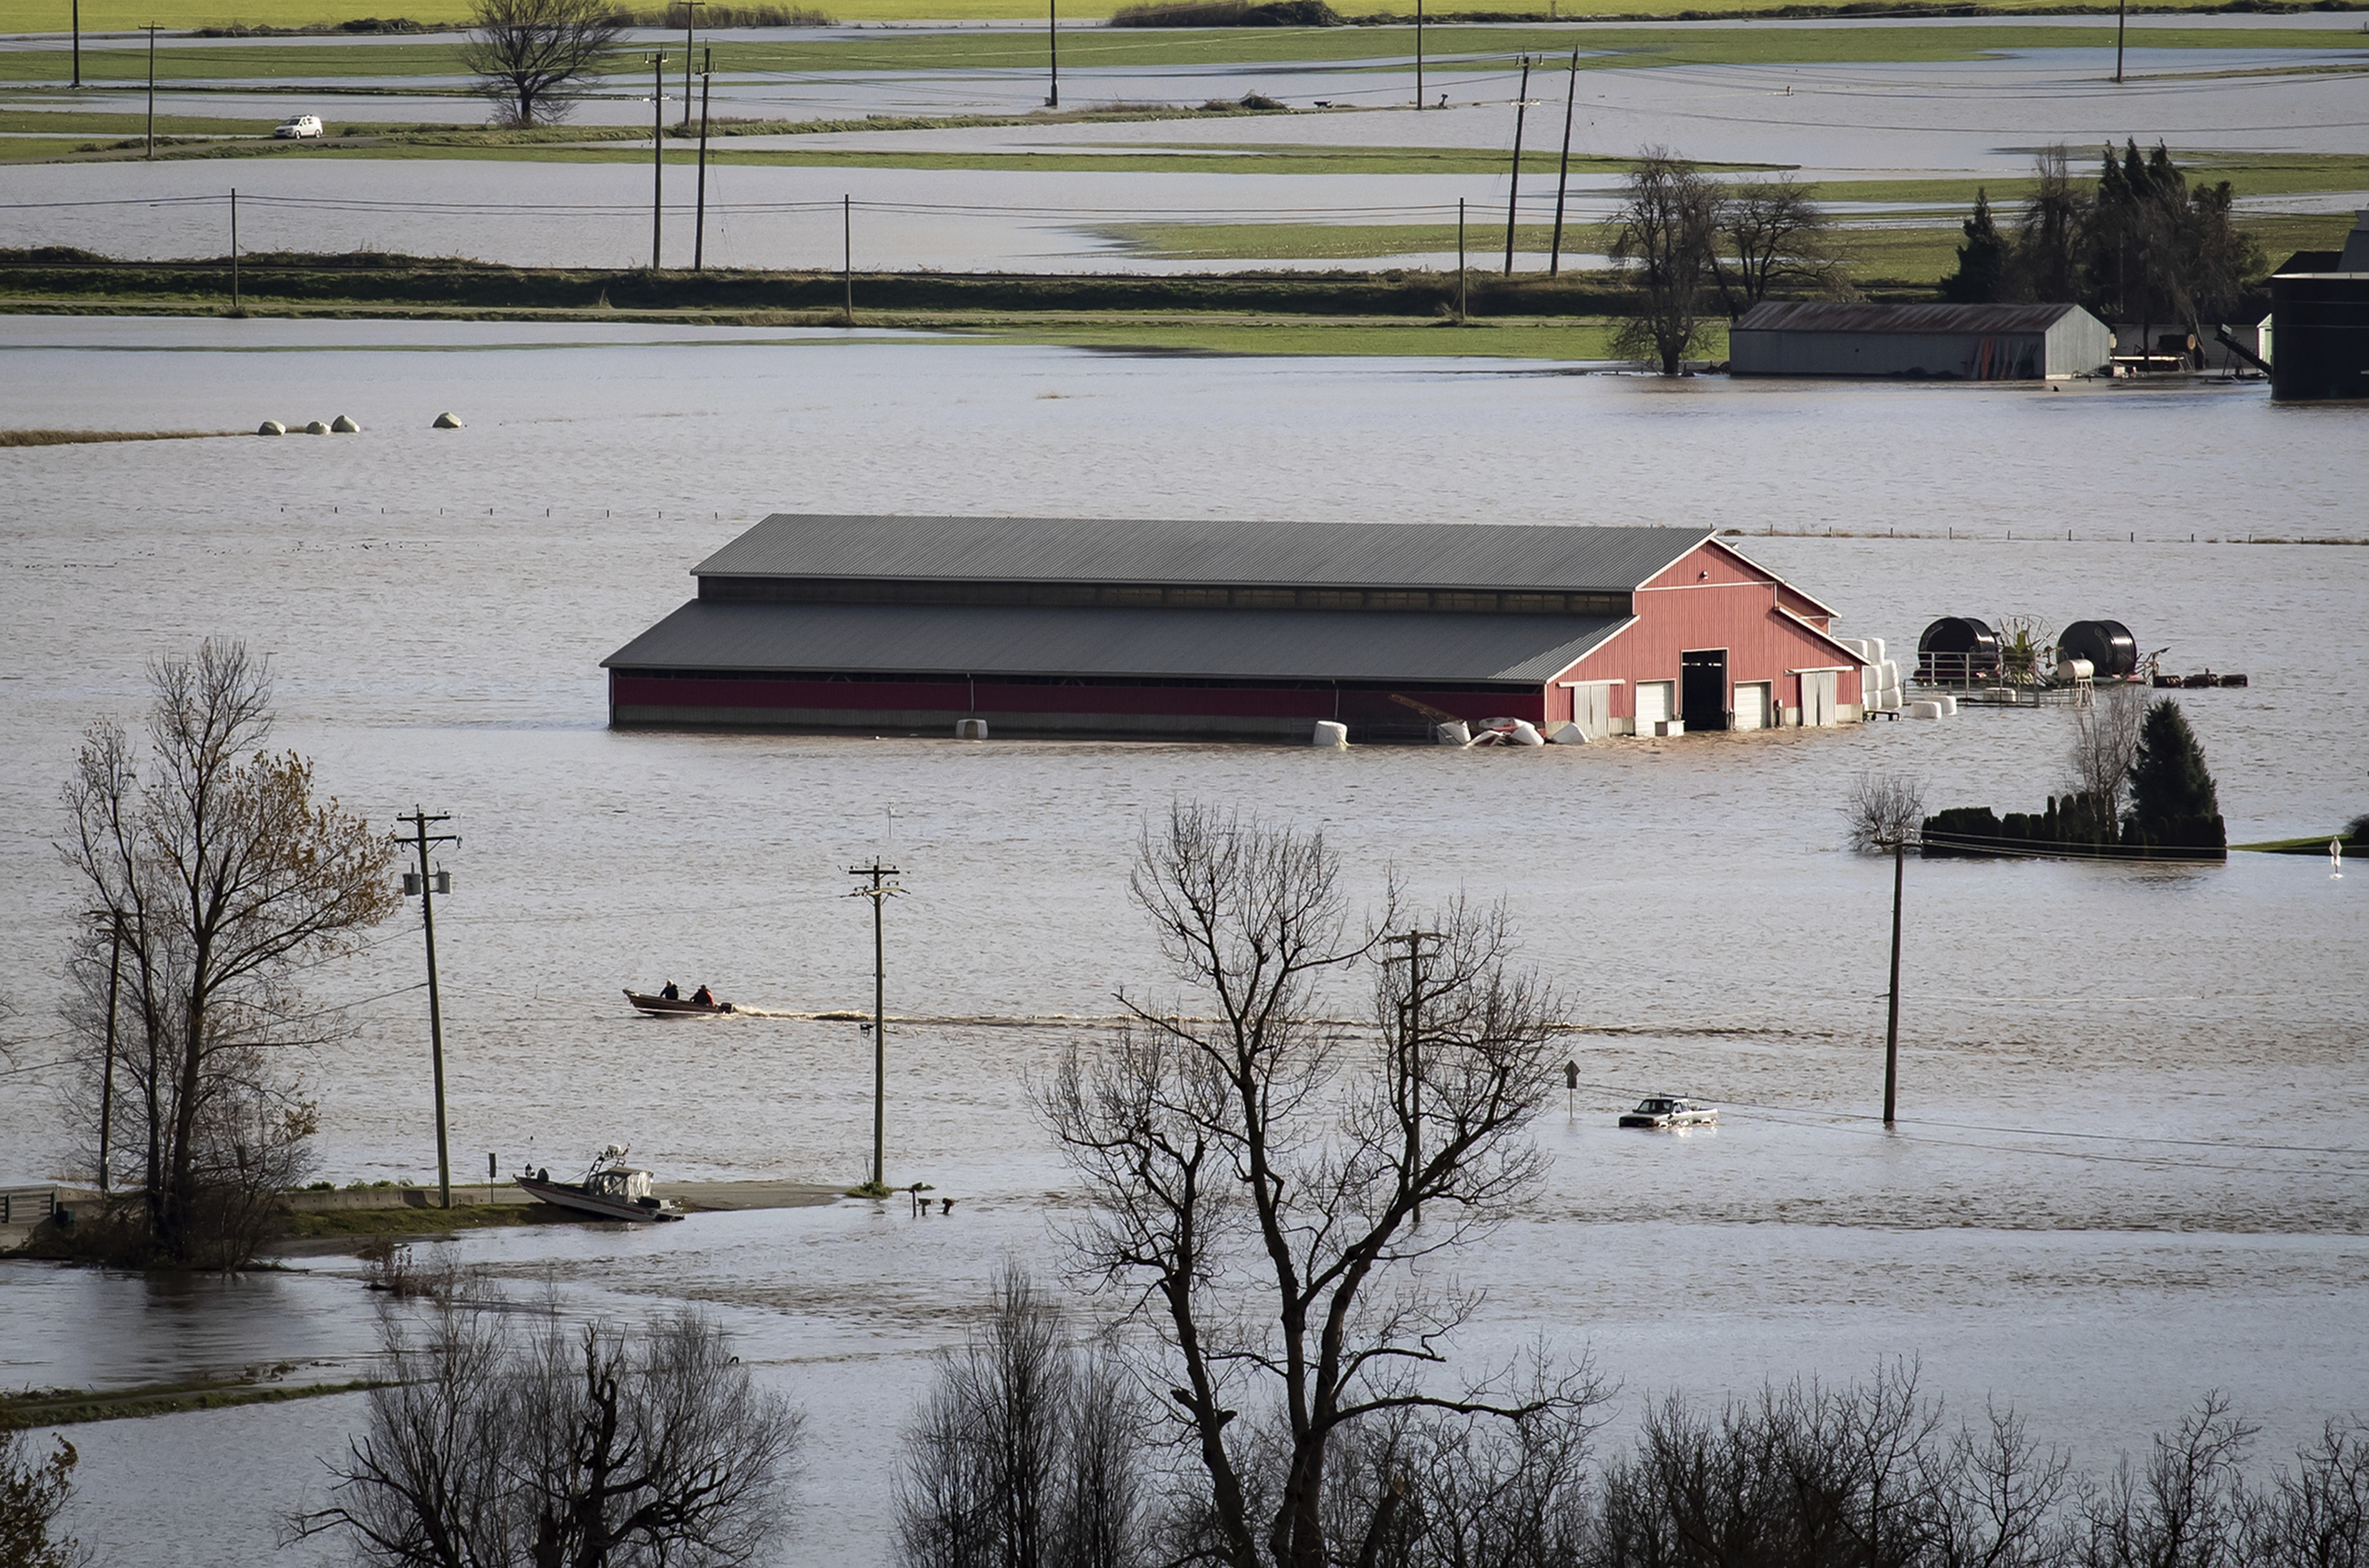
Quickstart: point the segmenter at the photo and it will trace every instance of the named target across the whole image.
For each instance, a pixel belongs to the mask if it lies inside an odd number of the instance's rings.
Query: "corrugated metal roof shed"
[[[609,669],[789,672],[861,670],[876,672],[1268,680],[1542,681],[1554,677],[1628,623],[1622,618],[1422,613],[1344,614],[1309,611],[1138,610],[969,606],[739,604],[692,601],[602,662]]]
[[[1633,589],[1711,535],[1707,529],[1530,525],[1279,522],[775,514],[693,567],[694,576],[959,580],[1510,589]]]
[[[2080,306],[2074,304],[1887,304],[1763,301],[1736,321],[1733,330],[1772,330],[1879,333],[1898,335],[2043,333]]]

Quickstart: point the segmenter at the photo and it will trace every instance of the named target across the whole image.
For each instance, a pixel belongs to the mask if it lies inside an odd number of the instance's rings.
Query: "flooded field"
[[[1064,56],[1064,105],[1196,105],[1256,94],[1311,113],[1220,120],[847,132],[730,139],[730,155],[817,157],[818,166],[720,163],[709,168],[707,262],[725,268],[837,268],[851,242],[857,269],[1168,272],[1231,265],[1339,266],[1258,251],[1180,261],[1132,255],[1110,232],[1127,223],[1449,223],[1461,198],[1478,223],[1506,207],[1506,174],[1262,172],[1260,163],[1301,149],[1511,149],[1521,76],[1508,52],[1475,53],[1487,29],[1437,29],[1429,80],[1446,106],[1417,114],[1411,57],[1093,64],[1095,50],[1155,51],[1160,35],[1082,34]],[[2150,28],[2192,27],[2193,18],[2135,18],[2122,85],[2109,47],[2040,47],[2062,29],[2018,24],[2023,46],[1956,61],[1707,63],[1583,70],[1573,102],[1574,151],[1619,157],[1659,144],[1708,163],[1788,166],[1806,180],[2027,177],[2034,150],[2062,141],[2084,165],[2101,143],[2166,140],[2176,153],[2356,153],[2362,141],[2358,73],[2369,49],[2328,48],[2325,17],[2213,17],[2225,47],[2149,47]],[[637,267],[649,258],[649,170],[629,145],[607,144],[594,163],[360,158],[306,153],[240,161],[28,166],[7,171],[14,244],[72,246],[125,258],[213,256],[229,250],[226,192],[235,185],[246,201],[240,240],[249,251],[372,249],[532,265]],[[720,74],[714,113],[769,120],[1029,114],[1047,86],[1031,35],[1013,31],[982,52],[1015,64],[895,69],[905,35],[840,35],[872,50],[846,67]],[[457,78],[341,78],[335,97],[226,77],[204,92],[160,93],[161,113],[270,120],[311,109],[332,123],[477,123],[484,107],[471,97],[372,97],[374,86],[459,87]],[[933,160],[1138,154],[1161,148],[1240,155],[1242,167],[1215,172],[933,166]],[[1533,155],[1558,146],[1565,76],[1539,73],[1526,144]],[[667,177],[668,266],[690,260],[693,177],[678,166]],[[2340,212],[2369,198],[2351,189],[2248,195],[2242,212]],[[648,100],[608,90],[579,106],[586,125],[648,124]],[[1589,223],[1611,212],[1617,177],[1584,173],[1572,183],[1572,221]],[[1524,222],[1551,218],[1551,174],[1526,175]],[[74,98],[72,107],[134,113],[144,99],[109,88]],[[1360,265],[1442,265],[1449,255],[1430,249],[1353,258]],[[67,108],[63,96],[27,90],[25,107]],[[1919,220],[1949,228],[1963,214],[1955,202]],[[844,197],[859,204],[853,235],[840,225]]]
[[[1554,1162],[1546,1192],[1461,1270],[1491,1296],[1467,1351],[1499,1354],[1540,1333],[1595,1351],[1636,1402],[1668,1387],[1711,1394],[1911,1355],[1956,1405],[2009,1399],[2094,1469],[2220,1385],[2279,1448],[2301,1441],[2369,1387],[2367,873],[2254,854],[2213,868],[1909,864],[1900,1130],[1877,1127],[1890,868],[1844,851],[1837,800],[1862,770],[1918,773],[1934,803],[2033,808],[2062,782],[2070,722],[2055,712],[1511,754],[610,733],[598,660],[690,595],[689,565],[772,509],[1638,522],[1775,531],[1736,542],[1897,649],[1938,613],[2120,618],[2172,667],[2248,671],[2251,686],[2188,696],[2236,841],[2328,830],[2369,807],[2369,546],[2242,541],[2368,538],[2362,412],[2272,408],[2259,388],[1884,387],[1657,380],[1482,361],[1190,359],[795,333],[17,318],[0,324],[14,425],[223,429],[349,412],[361,435],[10,450],[1,509],[1,949],[17,956],[27,1063],[62,1050],[47,1014],[76,896],[55,861],[56,793],[85,724],[141,703],[143,659],[228,634],[272,653],[284,742],[316,758],[322,787],[386,822],[416,803],[453,814],[455,891],[439,904],[456,1173],[529,1159],[561,1170],[613,1139],[667,1175],[855,1180],[868,1145],[870,1053],[853,1024],[760,1017],[657,1023],[628,1016],[617,989],[673,979],[781,1013],[868,1002],[870,933],[844,867],[888,848],[910,889],[887,923],[891,1042],[889,1179],[932,1181],[958,1206],[925,1222],[869,1205],[701,1218],[652,1233],[500,1232],[457,1244],[522,1296],[556,1277],[578,1310],[634,1314],[686,1299],[712,1307],[816,1422],[788,1565],[882,1562],[898,1425],[1006,1255],[1057,1272],[1065,1178],[1025,1107],[1024,1078],[1130,995],[1166,990],[1121,884],[1133,835],[1173,799],[1212,799],[1327,830],[1367,890],[1395,865],[1419,898],[1505,898],[1535,961],[1564,988],[1583,1088],[1538,1127]],[[349,1264],[315,1258],[289,1276],[173,1283],[0,1265],[9,1385],[126,1384],[283,1360],[324,1378],[367,1364],[375,1323]],[[109,1560],[199,1564],[261,1555],[360,1410],[346,1398],[78,1428],[81,1532]],[[326,1177],[433,1178],[417,928],[407,912],[313,990],[357,1003],[358,1037],[315,1059]],[[68,1169],[48,1071],[0,1078],[0,1183]],[[1609,1113],[1646,1090],[1700,1094],[1727,1107],[1715,1133],[1618,1135]]]

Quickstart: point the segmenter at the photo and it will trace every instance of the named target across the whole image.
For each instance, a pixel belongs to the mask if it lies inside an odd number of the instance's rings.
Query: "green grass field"
[[[1570,28],[1482,27],[1433,29],[1427,41],[1436,72],[1501,71],[1520,52],[1553,53],[1584,45],[1583,69],[1750,63],[1759,65],[1965,61],[2000,51],[2112,47],[2112,27],[2037,28],[2003,22],[1981,26],[1678,29],[1635,27]],[[1393,69],[1413,52],[1411,28],[1179,31],[1082,30],[1063,40],[1062,58],[1072,68],[1249,65],[1322,62],[1386,63]],[[1033,67],[1046,57],[1042,40],[1009,33],[923,32],[854,39],[727,40],[716,46],[715,69],[724,74],[1010,69]],[[395,44],[292,43],[158,48],[158,80],[281,83],[458,75],[458,43],[449,39]],[[2242,29],[2201,26],[2148,30],[2145,42],[2153,49],[2242,51],[2266,49],[2369,52],[2369,38],[2356,29]],[[84,50],[85,80],[120,83],[146,80],[146,51],[113,45]],[[55,84],[68,80],[70,63],[63,50],[0,53],[0,81]]]

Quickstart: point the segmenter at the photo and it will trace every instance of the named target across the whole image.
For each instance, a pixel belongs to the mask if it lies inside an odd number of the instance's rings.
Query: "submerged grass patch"
[[[214,430],[128,431],[28,429],[0,429],[0,448],[31,447],[219,438],[247,433],[240,431]]]
[[[1439,357],[1599,361],[1608,359],[1611,324],[1600,320],[1532,321],[1495,319],[1459,326],[1448,322],[1422,325],[1279,322],[1023,323],[952,328],[986,340],[1098,349],[1115,352],[1260,356]],[[1722,329],[1705,358],[1724,357],[1725,334]]]
[[[381,1380],[368,1379],[320,1384],[292,1384],[260,1380],[268,1375],[285,1375],[291,1365],[235,1379],[208,1379],[150,1385],[118,1391],[51,1389],[0,1395],[0,1428],[45,1426],[151,1416],[196,1410],[277,1402],[362,1391],[383,1386]]]

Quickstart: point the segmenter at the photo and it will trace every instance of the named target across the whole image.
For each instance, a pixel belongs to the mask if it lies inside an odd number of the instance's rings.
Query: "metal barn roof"
[[[602,662],[608,669],[792,672],[841,671],[1167,678],[1541,682],[1555,676],[1629,624],[1627,618],[1287,611],[1098,609],[976,606],[745,604],[693,601]]]
[[[1710,536],[1710,530],[1646,527],[1207,521],[1155,521],[1042,518],[925,517],[777,514],[767,518],[693,568],[693,576],[957,580],[1520,589],[1632,589]]]
[[[1887,304],[1763,301],[1733,324],[1732,331],[1757,330],[1883,333],[1899,335],[2044,333],[2068,314],[2083,308],[2076,304]]]

